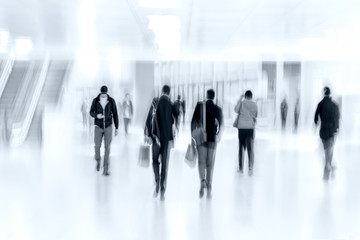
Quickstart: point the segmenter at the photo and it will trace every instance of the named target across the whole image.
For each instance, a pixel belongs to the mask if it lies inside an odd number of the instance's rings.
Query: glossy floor
[[[93,158],[93,144],[87,133],[80,124],[72,125],[69,119],[56,117],[50,121],[51,116],[47,116],[44,127],[45,133],[42,151],[32,147],[2,151],[0,165],[0,239],[195,239],[360,239],[360,180],[359,145],[345,141],[339,138],[336,143],[335,158],[338,167],[336,178],[324,183],[322,179],[323,157],[320,143],[316,134],[287,134],[258,130],[256,135],[255,152],[255,167],[253,176],[249,177],[246,170],[243,176],[236,171],[237,145],[236,130],[230,127],[226,129],[222,141],[218,147],[214,174],[213,199],[198,199],[199,183],[197,169],[191,169],[184,162],[185,151],[188,140],[187,129],[183,128],[173,150],[171,152],[168,179],[168,186],[165,202],[153,197],[153,174],[151,168],[142,168],[137,165],[139,147],[142,141],[141,130],[133,127],[128,138],[121,134],[113,140],[111,152],[111,177],[105,177],[95,171],[95,162]]]

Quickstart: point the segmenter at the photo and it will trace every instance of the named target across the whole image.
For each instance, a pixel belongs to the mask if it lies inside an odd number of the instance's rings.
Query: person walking
[[[86,129],[88,125],[87,118],[88,120],[88,116],[87,112],[88,108],[87,99],[84,98],[82,102],[81,108],[82,116],[83,127]]]
[[[125,99],[122,105],[123,115],[124,123],[125,135],[128,135],[128,128],[132,118],[133,114],[133,105],[130,96],[131,95],[127,93],[125,97]]]
[[[330,173],[334,174],[335,168],[332,163],[333,153],[334,148],[335,136],[337,133],[339,128],[339,124],[340,114],[338,105],[330,98],[331,92],[329,87],[324,87],[323,91],[324,97],[317,106],[315,113],[314,121],[315,125],[318,125],[319,117],[321,121],[321,125],[319,133],[320,137],[322,141],[325,152],[325,164],[323,176],[323,180],[329,180]]]
[[[205,187],[207,190],[207,197],[211,199],[212,193],[212,185],[214,165],[215,163],[216,149],[217,145],[220,140],[221,135],[223,127],[223,120],[222,109],[214,103],[215,96],[215,92],[212,88],[207,91],[207,97],[206,101],[197,103],[196,107],[194,111],[191,123],[191,132],[200,124],[204,121],[206,126],[202,126],[206,129],[206,141],[200,145],[197,146],[198,156],[199,161],[198,166],[200,181],[200,188],[199,195],[201,199],[204,195]]]
[[[152,141],[153,163],[152,162],[156,185],[154,193],[154,197],[157,197],[160,190],[160,196],[161,200],[165,200],[166,183],[167,179],[168,167],[170,155],[170,144],[174,139],[173,132],[173,128],[174,120],[177,116],[176,111],[170,99],[170,88],[168,85],[164,85],[162,89],[162,93],[160,99],[154,99],[151,107],[149,111],[148,117],[146,123],[145,134],[151,139],[156,141]]]
[[[284,131],[286,127],[286,123],[288,110],[288,106],[286,98],[284,98],[281,103],[280,107],[281,113],[281,118],[282,130]]]
[[[93,99],[90,110],[90,114],[94,119],[95,128],[94,131],[95,155],[95,159],[97,163],[96,168],[97,171],[100,171],[100,166],[101,162],[100,151],[102,140],[104,137],[105,151],[103,166],[103,175],[109,176],[109,163],[110,147],[112,139],[113,131],[113,122],[115,125],[115,136],[119,135],[118,134],[118,127],[119,123],[118,118],[118,114],[115,100],[108,95],[108,90],[107,86],[102,86],[100,90],[100,94],[95,98]]]
[[[174,106],[177,116],[175,119],[175,124],[177,131],[178,133],[179,131],[180,123],[181,119],[182,109],[182,104],[181,97],[179,94],[178,97],[174,104]]]
[[[243,94],[240,99],[236,105],[234,110],[238,115],[237,120],[234,124],[234,127],[238,128],[239,150],[238,156],[239,164],[239,172],[243,174],[244,168],[244,151],[247,150],[248,156],[248,175],[252,176],[253,172],[254,162],[254,131],[258,112],[258,108],[256,103],[252,100],[253,96],[252,92],[249,90],[245,92],[245,100]]]

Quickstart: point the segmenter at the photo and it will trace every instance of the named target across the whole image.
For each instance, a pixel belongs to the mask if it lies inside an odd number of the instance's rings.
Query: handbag
[[[197,155],[197,151],[194,144],[190,143],[188,145],[185,157],[185,163],[191,168],[195,168],[196,164]],[[194,139],[191,140],[194,141]]]
[[[240,117],[240,112],[242,105],[242,100],[240,103],[239,111],[233,124],[233,127],[238,128]]]
[[[203,105],[202,123],[198,124],[195,129],[191,132],[191,135],[196,144],[196,145],[200,145],[207,141],[206,124],[206,103],[204,100]]]
[[[149,145],[145,143],[146,144],[141,145],[139,150],[139,154],[138,165],[142,167],[147,168],[150,166],[150,147]]]

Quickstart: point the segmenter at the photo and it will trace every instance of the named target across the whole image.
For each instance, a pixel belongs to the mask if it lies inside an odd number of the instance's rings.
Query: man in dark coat
[[[155,177],[156,185],[154,197],[158,196],[159,190],[160,190],[161,199],[163,200],[166,188],[166,182],[170,151],[170,145],[174,138],[173,133],[173,128],[174,120],[177,116],[176,110],[171,102],[170,97],[170,86],[164,85],[162,89],[162,94],[157,104],[156,109],[154,113],[154,120],[151,127],[152,135],[153,143],[153,168]],[[160,163],[161,165],[161,171],[160,168]]]
[[[112,139],[113,129],[112,125],[114,121],[115,127],[115,137],[118,133],[118,127],[119,123],[118,116],[118,112],[116,106],[115,100],[107,94],[108,90],[106,86],[101,86],[101,93],[97,97],[93,99],[92,104],[90,110],[90,115],[94,118],[95,128],[94,132],[95,152],[95,159],[97,162],[96,170],[99,171],[101,162],[100,151],[102,140],[104,137],[105,149],[105,153],[103,167],[103,175],[108,176],[109,162],[110,146]]]
[[[335,135],[338,131],[339,127],[339,122],[340,114],[338,106],[330,97],[331,92],[329,88],[325,87],[323,91],[324,93],[324,97],[322,101],[318,105],[315,114],[314,121],[317,126],[319,118],[320,117],[321,122],[320,133],[320,137],[322,141],[325,152],[325,161],[324,174],[323,176],[324,180],[328,180],[331,172],[333,173],[335,169],[332,163],[334,145]]]

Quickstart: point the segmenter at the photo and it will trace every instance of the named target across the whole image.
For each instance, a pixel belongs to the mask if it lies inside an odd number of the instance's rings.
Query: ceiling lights
[[[171,8],[179,8],[181,5],[181,0],[139,0],[139,5],[140,7],[149,8],[158,8],[162,9]]]

